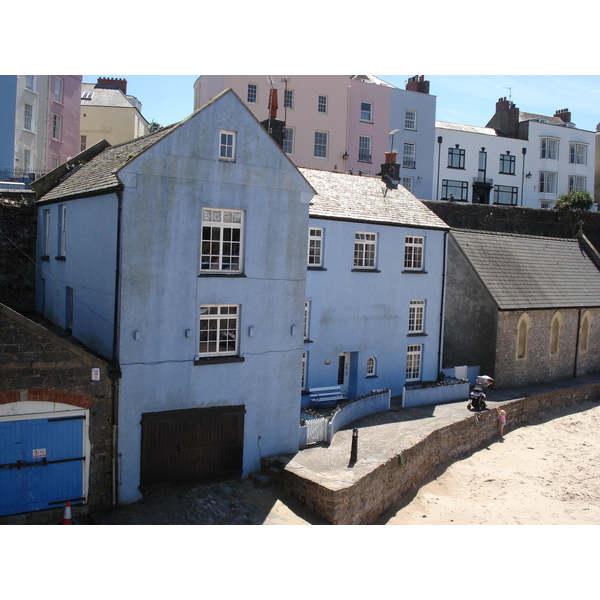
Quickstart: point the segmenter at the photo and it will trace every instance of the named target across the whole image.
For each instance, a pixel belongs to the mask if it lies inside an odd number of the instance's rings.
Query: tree
[[[560,211],[568,214],[571,231],[573,238],[582,229],[586,213],[591,209],[594,204],[594,199],[588,190],[578,191],[572,190],[558,197],[555,203],[555,208]]]

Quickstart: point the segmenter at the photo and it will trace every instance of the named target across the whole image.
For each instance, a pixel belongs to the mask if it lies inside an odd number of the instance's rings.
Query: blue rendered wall
[[[17,77],[14,75],[0,75],[0,168],[7,167],[13,168],[14,164],[15,122]]]

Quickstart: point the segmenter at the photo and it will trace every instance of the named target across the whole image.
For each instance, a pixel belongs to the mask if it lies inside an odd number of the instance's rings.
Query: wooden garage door
[[[242,473],[244,418],[245,410],[243,406],[236,406],[149,413],[142,414],[142,439],[140,489],[144,491],[150,488],[172,484],[176,485],[240,477]]]

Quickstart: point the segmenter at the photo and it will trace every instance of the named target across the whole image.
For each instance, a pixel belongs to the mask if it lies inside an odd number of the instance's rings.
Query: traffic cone
[[[62,522],[61,524],[64,525],[71,525],[71,511],[70,500],[67,500],[67,502],[64,510]]]

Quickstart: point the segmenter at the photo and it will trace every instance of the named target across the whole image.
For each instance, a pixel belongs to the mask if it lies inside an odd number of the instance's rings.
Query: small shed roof
[[[445,230],[449,229],[448,225],[401,185],[395,190],[389,190],[380,177],[355,175],[346,173],[305,168],[299,168],[300,173],[304,176],[316,192],[310,204],[309,212],[310,216],[330,219],[377,223],[400,226],[420,227]]]
[[[458,244],[501,310],[588,307],[600,306],[600,272],[584,249],[577,240],[469,230],[452,230],[451,235]]]

